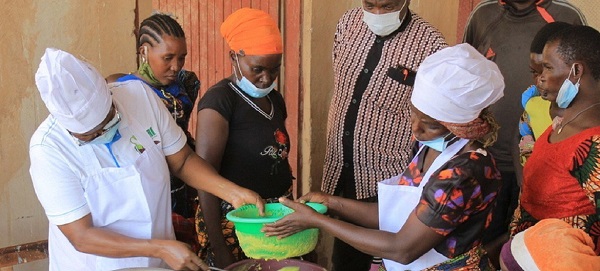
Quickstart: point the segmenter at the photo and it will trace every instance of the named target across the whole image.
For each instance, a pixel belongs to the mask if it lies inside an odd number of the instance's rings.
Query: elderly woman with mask
[[[276,23],[269,14],[257,9],[243,8],[229,15],[221,26],[220,31],[231,50],[229,53],[233,74],[209,88],[198,104],[197,132],[196,137],[196,152],[218,170],[220,174],[241,186],[255,191],[268,201],[277,201],[278,197],[289,195],[291,190],[292,176],[288,159],[290,144],[285,125],[287,114],[282,94],[274,90],[280,71],[283,49],[282,38]],[[199,190],[200,207],[197,216],[197,232],[201,247],[200,256],[213,266],[225,267],[246,257],[239,246],[232,223],[225,218],[226,213],[234,208],[231,204]]]
[[[542,56],[543,70],[539,78],[540,93],[543,98],[555,103],[564,110],[561,117],[555,118],[552,126],[545,131],[536,142],[533,151],[524,168],[524,176],[519,206],[515,212],[511,226],[512,235],[529,228],[540,220],[550,218],[558,218],[590,234],[595,245],[595,253],[600,256],[600,224],[599,211],[597,203],[600,198],[600,181],[598,177],[598,170],[600,163],[600,32],[588,26],[572,26],[557,33],[550,37],[544,48]]]
[[[490,263],[481,246],[482,232],[487,226],[500,184],[500,177],[493,158],[485,148],[493,143],[498,127],[486,108],[503,96],[503,79],[496,65],[485,58],[469,45],[462,44],[440,50],[425,59],[418,70],[412,97],[411,116],[412,130],[421,147],[403,174],[379,183],[377,203],[366,203],[321,193],[309,193],[295,202],[285,199],[279,200],[296,211],[263,229],[267,235],[284,237],[306,228],[319,228],[366,253],[384,258],[386,270],[453,270],[459,268],[482,270],[491,270]],[[328,206],[329,214],[353,222],[349,223],[316,213],[301,203],[302,201],[320,202]]]

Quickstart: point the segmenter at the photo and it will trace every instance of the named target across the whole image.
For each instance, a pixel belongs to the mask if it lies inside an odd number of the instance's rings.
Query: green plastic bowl
[[[240,245],[246,256],[256,259],[274,259],[278,260],[305,255],[316,247],[319,233],[318,229],[308,229],[282,239],[273,236],[268,238],[261,230],[264,224],[274,222],[293,212],[293,210],[280,203],[269,203],[265,205],[265,216],[259,216],[258,210],[255,205],[245,205],[228,213],[225,217],[234,223],[236,234],[239,240]],[[327,207],[321,203],[309,203],[305,203],[316,211],[323,214],[327,211]]]

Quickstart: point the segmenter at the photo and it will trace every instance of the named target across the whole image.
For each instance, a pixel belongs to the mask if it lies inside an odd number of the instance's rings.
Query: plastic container
[[[326,269],[320,266],[310,262],[306,261],[293,259],[277,260],[253,259],[247,259],[235,263],[225,268],[226,270],[233,271],[280,271],[278,270],[287,271],[327,271]]]
[[[274,222],[293,212],[293,210],[280,203],[268,203],[265,207],[265,216],[259,216],[258,211],[255,205],[246,205],[230,212],[226,215],[227,219],[233,222],[241,247],[246,255],[251,258],[258,259],[274,259],[278,260],[301,256],[306,254],[314,249],[317,243],[319,233],[318,229],[308,229],[287,237],[279,239],[276,237],[267,237],[261,230],[264,224]],[[327,207],[322,204],[316,203],[305,203],[323,215],[327,210]]]

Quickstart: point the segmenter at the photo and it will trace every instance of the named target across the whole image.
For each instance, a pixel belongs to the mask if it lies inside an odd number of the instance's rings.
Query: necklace
[[[599,103],[595,103],[580,111],[573,117],[563,124],[561,123],[559,128],[557,132],[557,134],[559,134],[561,133],[563,128],[567,125],[573,121],[579,116],[586,111],[590,109],[595,106],[600,105],[600,101]]]
[[[175,120],[177,121],[177,119],[182,117],[183,115],[184,114],[179,114],[177,106],[177,98],[175,97],[170,93],[166,91],[165,90],[165,89],[161,87],[160,90],[168,104],[169,99],[172,101],[173,109],[172,115]]]
[[[273,120],[272,119],[274,115],[274,111],[273,103],[271,99],[268,95],[266,96],[265,96],[268,100],[271,106],[271,112],[268,114],[264,111],[249,98],[243,94],[242,94],[241,90],[237,89],[239,88],[231,82],[229,82],[230,87],[244,100],[255,110],[269,120]]]

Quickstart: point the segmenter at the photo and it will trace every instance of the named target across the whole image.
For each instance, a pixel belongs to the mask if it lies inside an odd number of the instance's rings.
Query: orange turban
[[[283,45],[280,32],[276,23],[269,14],[261,10],[246,8],[242,8],[228,16],[221,26],[220,31],[223,37],[234,52],[246,55],[255,55],[278,54],[283,53]]]

